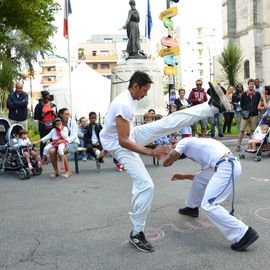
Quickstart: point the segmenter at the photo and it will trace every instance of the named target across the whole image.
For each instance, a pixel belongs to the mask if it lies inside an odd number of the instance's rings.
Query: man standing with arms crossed
[[[126,171],[131,177],[133,181],[132,196],[132,212],[129,213],[133,225],[133,229],[130,234],[130,242],[138,249],[145,252],[151,252],[155,250],[146,239],[143,231],[145,226],[146,217],[150,209],[150,205],[153,197],[154,186],[152,180],[145,167],[139,155],[142,154],[152,156],[167,154],[169,150],[165,145],[152,149],[144,147],[147,144],[182,127],[189,125],[203,118],[212,116],[215,113],[230,109],[230,105],[222,90],[217,86],[213,87],[210,83],[211,91],[210,89],[211,98],[209,103],[204,103],[185,110],[181,110],[159,120],[132,128],[136,106],[136,100],[141,100],[148,92],[153,82],[147,73],[136,71],[130,79],[128,89],[124,91],[113,100],[105,117],[103,129],[100,134],[100,139],[104,150],[109,151],[111,155],[123,165]]]

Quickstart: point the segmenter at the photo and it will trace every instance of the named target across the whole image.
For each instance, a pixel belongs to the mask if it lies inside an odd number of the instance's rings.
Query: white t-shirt
[[[130,122],[130,127],[132,130],[134,118],[134,114],[137,106],[131,95],[129,89],[125,90],[119,95],[114,99],[110,105],[104,120],[104,124],[103,128],[100,133],[100,138],[103,149],[110,151],[116,149],[120,147],[119,143],[118,134],[116,126],[116,117],[120,116],[127,121]]]
[[[18,145],[21,146],[25,147],[26,146],[31,146],[32,145],[29,139],[28,138],[26,139],[18,138]]]
[[[218,141],[213,139],[207,138],[199,138],[193,137],[191,138],[185,138],[179,141],[174,150],[181,154],[185,154],[190,159],[201,165],[202,169],[205,169],[209,167],[215,168],[216,164],[225,154],[231,152],[225,145]]]
[[[96,135],[95,129],[95,125],[91,125],[92,127],[92,139],[91,137],[92,144],[94,144],[98,143],[98,139]]]

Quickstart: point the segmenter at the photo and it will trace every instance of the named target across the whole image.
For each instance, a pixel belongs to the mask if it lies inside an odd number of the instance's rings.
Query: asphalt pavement
[[[186,193],[190,185],[190,181],[169,182],[170,176],[178,172],[194,172],[200,168],[193,162],[189,160],[180,161],[168,168],[153,165],[151,157],[142,157],[155,185],[155,193],[146,226],[146,236],[157,250],[150,254],[137,251],[128,241],[131,225],[128,215],[130,208],[132,182],[127,174],[116,170],[110,157],[106,158],[100,172],[95,171],[95,161],[80,162],[80,175],[75,174],[67,180],[52,180],[48,177],[51,170],[50,164],[45,167],[43,174],[23,181],[13,174],[0,174],[0,269],[19,270],[100,270],[139,269],[206,270],[238,270],[270,269],[270,174],[268,153],[264,153],[261,162],[254,162],[254,154],[246,154],[246,158],[242,161],[242,174],[236,184],[235,215],[258,231],[260,238],[244,252],[237,252],[230,249],[230,244],[224,237],[208,220],[201,211],[198,219],[177,214],[179,207],[183,207]],[[224,142],[234,151],[235,141]],[[230,197],[223,205],[230,210],[231,200]],[[71,166],[74,170],[74,163],[70,161]]]

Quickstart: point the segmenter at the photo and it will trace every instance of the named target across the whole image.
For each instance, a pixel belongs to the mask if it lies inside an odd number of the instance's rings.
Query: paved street
[[[157,167],[152,164],[152,159],[148,157],[143,158],[155,184],[155,194],[150,213],[148,217],[146,233],[148,238],[157,249],[153,254],[146,254],[138,251],[127,242],[131,227],[128,214],[131,196],[131,179],[124,173],[117,172],[113,166],[112,159],[107,157],[100,173],[95,172],[95,162],[80,163],[80,175],[74,175],[68,180],[54,181],[48,178],[51,167],[47,165],[42,175],[22,182],[16,175],[0,175],[0,269],[19,270],[31,269],[36,270],[76,270],[163,269],[195,270],[199,269],[228,270],[270,269],[270,180],[269,157],[264,157],[261,162],[254,162],[253,154],[247,154],[246,159],[241,161],[243,169],[242,175],[236,185],[236,216],[241,218],[247,224],[252,226],[258,231],[260,238],[245,252],[235,252],[230,249],[230,244],[213,225],[209,223],[202,211],[199,218],[195,219],[177,214],[179,207],[184,205],[184,198],[190,182],[186,181],[170,182],[169,177],[176,172],[194,172],[198,167],[194,162],[186,160],[176,163],[170,168]],[[225,204],[226,208],[230,209],[230,198]]]

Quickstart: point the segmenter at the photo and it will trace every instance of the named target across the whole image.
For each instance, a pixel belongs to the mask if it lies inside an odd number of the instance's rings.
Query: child
[[[260,130],[256,133],[255,132],[253,136],[248,142],[248,147],[247,151],[250,152],[256,152],[256,144],[261,144],[267,134],[269,130],[269,126],[265,124],[264,124],[260,126]]]
[[[82,117],[79,119],[78,136],[80,142],[80,146],[83,147],[84,147],[84,139],[86,132],[87,134],[88,119],[86,117]],[[86,151],[82,151],[81,153],[82,157],[82,161],[85,162],[87,161],[87,153]]]
[[[169,140],[172,146],[173,146],[178,142],[178,138],[179,132],[177,131],[173,132],[175,133],[170,134]],[[170,113],[176,112],[177,110],[177,106],[176,104],[172,104],[170,107]]]
[[[30,155],[34,157],[35,160],[38,161],[38,165],[40,162],[39,163],[40,158],[36,152],[32,149],[32,145],[28,137],[28,133],[27,130],[23,129],[21,129],[18,134],[19,137],[18,142],[18,143],[21,148],[22,154],[26,160],[28,165],[28,167],[31,171],[33,168],[30,158]]]
[[[162,137],[154,142],[154,143],[156,147],[162,145],[168,145],[169,143],[167,136],[164,136]],[[162,117],[162,115],[158,114],[155,117],[155,121],[160,120]],[[161,155],[158,155],[157,158],[158,162],[159,161],[162,159]]]
[[[55,118],[53,122],[53,128],[48,135],[47,135],[37,142],[35,142],[35,144],[41,142],[45,143],[46,141],[51,139],[52,141],[44,148],[43,155],[41,162],[41,166],[43,166],[46,160],[48,152],[53,147],[57,149],[58,154],[61,161],[61,169],[64,173],[65,169],[64,158],[65,160],[64,151],[65,146],[69,143],[65,140],[68,136],[68,128],[62,125],[62,120],[59,118]]]

